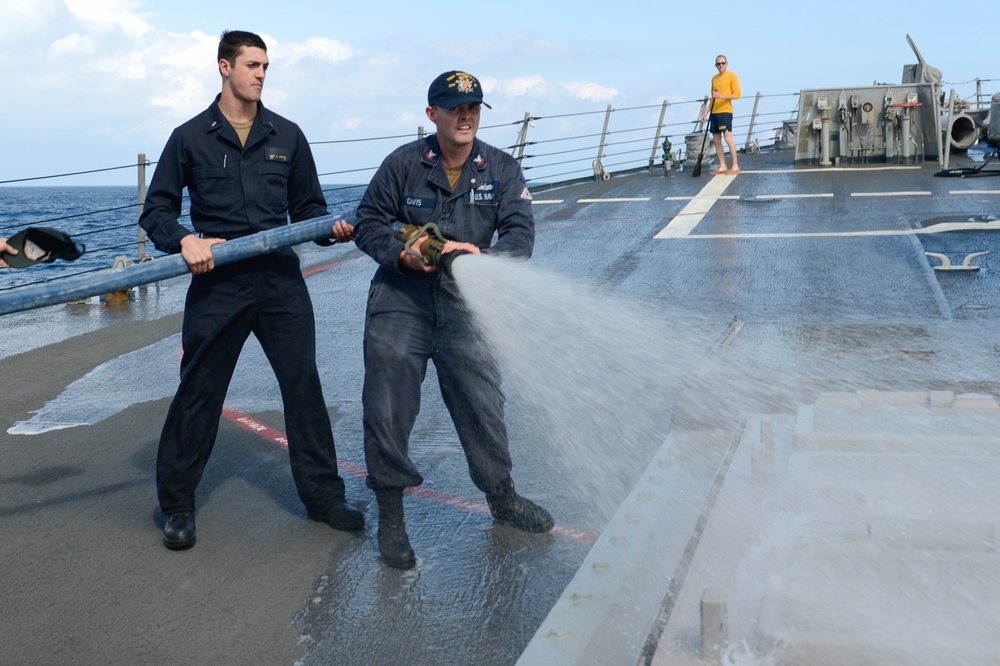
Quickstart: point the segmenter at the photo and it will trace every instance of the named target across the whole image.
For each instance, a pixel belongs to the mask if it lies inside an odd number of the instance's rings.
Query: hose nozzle
[[[452,277],[451,266],[455,258],[464,254],[469,254],[464,250],[456,250],[443,255],[443,248],[447,240],[441,233],[437,225],[432,222],[420,226],[409,224],[396,227],[396,239],[404,243],[404,249],[407,254],[420,257],[425,265],[436,266],[444,269]],[[427,237],[427,240],[423,242],[419,252],[412,247],[420,237]]]

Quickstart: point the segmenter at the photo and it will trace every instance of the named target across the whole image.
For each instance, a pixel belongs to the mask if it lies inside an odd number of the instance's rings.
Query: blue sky
[[[1000,4],[983,2],[967,5],[965,16],[943,3],[842,2],[836,5],[795,5],[784,2],[724,3],[724,19],[708,15],[707,4],[621,0],[611,3],[568,2],[434,3],[391,1],[219,2],[110,0],[4,0],[0,5],[0,67],[4,81],[5,160],[0,161],[0,181],[116,166],[134,162],[138,152],[155,161],[171,129],[207,106],[220,88],[215,56],[219,33],[226,28],[256,31],[268,42],[271,66],[264,90],[264,103],[300,124],[311,142],[415,134],[418,126],[430,126],[424,114],[427,84],[440,72],[458,68],[480,77],[494,110],[485,111],[483,125],[515,122],[527,112],[541,116],[658,104],[690,102],[706,95],[716,54],[725,53],[742,81],[745,113],[757,92],[775,96],[808,88],[871,85],[874,81],[899,82],[904,64],[917,62],[905,36],[910,33],[925,59],[964,95],[974,93],[974,77],[994,80],[983,85],[989,96],[1000,87],[1000,71],[984,25],[998,25]],[[315,148],[321,172],[377,165],[399,141]],[[39,184],[134,184],[132,172],[113,173]],[[696,106],[680,104],[670,113],[685,120],[696,114]],[[569,119],[560,127],[548,124],[549,131],[575,131]],[[513,142],[515,129],[508,136],[486,137],[494,143]],[[369,174],[346,181],[364,183]],[[780,102],[791,110],[794,98]]]

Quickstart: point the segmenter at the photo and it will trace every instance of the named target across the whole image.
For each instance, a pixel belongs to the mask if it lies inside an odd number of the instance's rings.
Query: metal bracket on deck
[[[592,164],[595,178],[595,180],[605,180],[605,181],[610,179],[610,174],[605,171],[602,163],[600,159],[595,159]]]
[[[975,258],[990,253],[987,251],[969,253],[960,266],[953,265],[948,257],[944,254],[931,252],[925,252],[926,256],[938,258],[942,262],[941,265],[933,267],[935,270],[944,271],[972,271],[979,270],[980,266],[973,266],[971,261]]]

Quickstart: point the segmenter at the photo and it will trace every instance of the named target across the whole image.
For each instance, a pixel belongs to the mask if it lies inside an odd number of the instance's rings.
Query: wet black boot
[[[378,541],[381,557],[387,566],[398,569],[412,569],[416,563],[415,554],[411,546],[405,530],[403,507],[403,494],[402,489],[381,489],[375,491],[379,512]]]
[[[325,523],[337,530],[346,531],[356,531],[364,529],[364,514],[346,502],[344,498],[337,497],[319,507],[307,509],[307,516],[312,520]]]
[[[488,505],[496,522],[507,525],[523,531],[537,533],[549,532],[554,526],[554,520],[550,513],[543,508],[517,494],[514,488],[512,479],[508,477],[501,484],[495,493],[487,496]]]

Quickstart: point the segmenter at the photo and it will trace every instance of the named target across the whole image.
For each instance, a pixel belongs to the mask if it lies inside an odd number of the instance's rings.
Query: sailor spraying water
[[[365,379],[363,392],[364,442],[368,474],[366,482],[376,493],[379,512],[378,544],[383,562],[394,568],[411,569],[417,562],[404,525],[403,490],[424,483],[409,453],[409,436],[419,412],[421,387],[429,359],[435,363],[442,395],[463,447],[473,482],[485,494],[494,520],[528,532],[546,532],[555,525],[549,512],[516,494],[513,484],[500,374],[495,356],[476,328],[447,266],[454,253],[498,253],[528,259],[535,243],[530,194],[518,163],[508,154],[476,139],[483,99],[480,81],[465,72],[451,71],[438,76],[429,87],[426,115],[437,126],[437,133],[398,148],[384,160],[359,205],[353,231],[358,247],[379,263],[370,288],[364,340]]]

